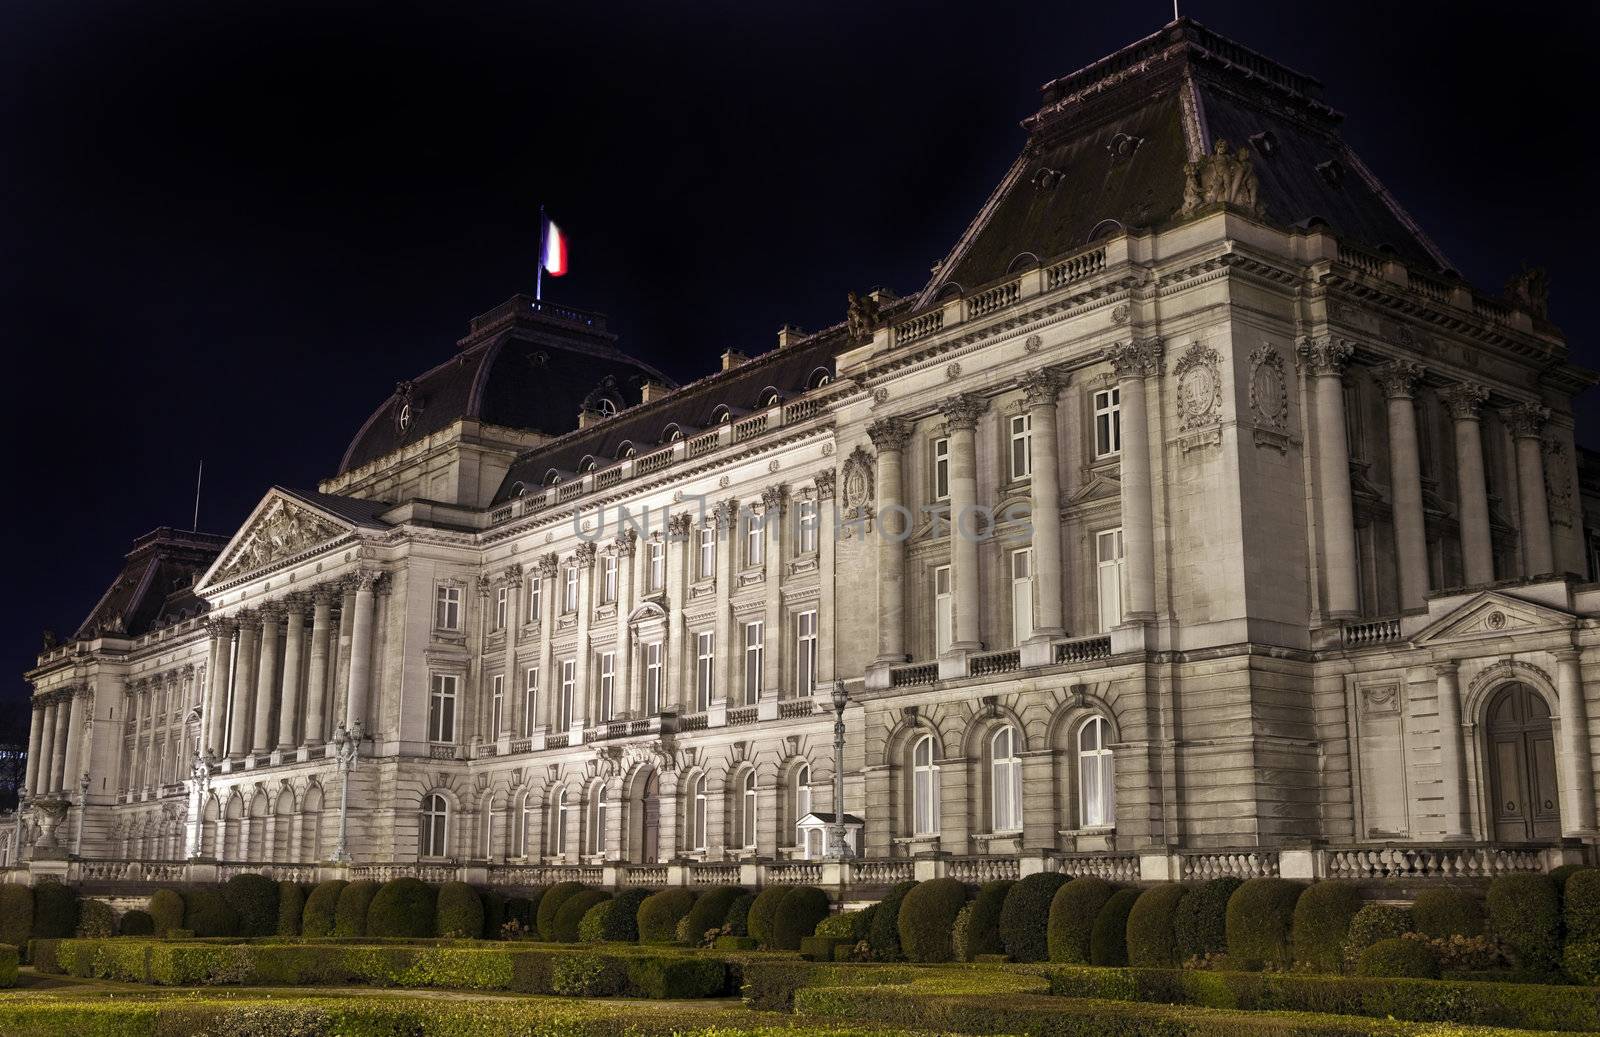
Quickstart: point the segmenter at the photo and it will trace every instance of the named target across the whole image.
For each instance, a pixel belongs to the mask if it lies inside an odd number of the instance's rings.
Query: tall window
[[[713,632],[700,632],[696,639],[697,650],[696,665],[696,712],[702,712],[708,709],[714,690],[714,679],[715,657]]]
[[[561,661],[561,684],[556,727],[560,730],[570,729],[573,719],[573,710],[576,691],[576,660],[569,659]]]
[[[800,697],[810,697],[815,693],[817,680],[818,611],[809,610],[796,614],[795,662],[796,667],[795,696]]]
[[[525,672],[525,681],[522,728],[521,733],[522,737],[530,737],[537,722],[537,712],[540,672],[537,667],[530,667]]]
[[[795,770],[795,812],[794,819],[797,823],[812,811],[812,802],[809,765],[802,762]]]
[[[645,645],[644,699],[646,715],[654,715],[660,712],[662,704],[663,680],[663,643],[658,641]]]
[[[796,510],[796,554],[803,555],[815,552],[818,546],[819,524],[819,514],[817,501],[806,500],[800,502]]]
[[[650,591],[655,592],[663,589],[665,581],[665,544],[659,540],[651,540],[648,544],[648,582]]]
[[[1102,458],[1120,453],[1120,395],[1118,387],[1097,391],[1093,395],[1095,458]]]
[[[599,659],[599,700],[600,716],[603,721],[610,721],[614,715],[615,669],[615,652],[603,652]]]
[[[744,519],[745,563],[747,569],[764,565],[765,519],[749,512]]]
[[[1010,556],[1012,625],[1014,645],[1020,645],[1033,636],[1033,581],[1031,547],[1012,551]]]
[[[531,578],[528,585],[527,618],[527,623],[538,623],[542,617],[542,597],[543,578],[536,572]]]
[[[1084,723],[1079,732],[1078,745],[1080,788],[1080,822],[1083,827],[1102,827],[1115,825],[1115,796],[1113,752],[1108,745],[1110,728],[1103,717],[1094,717]]]
[[[597,784],[591,796],[588,848],[588,854],[602,854],[605,850],[605,837],[607,805],[605,786]]]
[[[1123,589],[1125,578],[1125,560],[1122,530],[1118,528],[1097,533],[1096,537],[1099,626],[1101,632],[1108,632],[1123,621]]]
[[[505,629],[508,621],[508,615],[510,591],[509,586],[502,585],[496,589],[496,597],[493,629],[497,631]]]
[[[951,571],[949,566],[938,566],[934,572],[935,638],[936,654],[942,655],[948,652],[953,638],[953,603],[951,583]]]
[[[455,675],[445,674],[432,674],[429,712],[429,741],[446,743],[455,741],[455,711],[459,678]]]
[[[756,848],[757,818],[757,797],[756,776],[754,771],[749,771],[743,776],[741,798],[741,844],[743,848],[752,849]]]
[[[714,525],[708,524],[699,527],[697,531],[697,557],[696,568],[697,578],[703,580],[715,577],[716,551],[716,529]]]
[[[562,607],[564,612],[575,612],[578,606],[579,576],[579,568],[576,562],[567,564],[564,571],[563,603]]]
[[[933,496],[935,500],[946,500],[949,496],[950,441],[946,436],[933,440]]]
[[[691,827],[692,849],[704,851],[707,847],[707,777],[702,774],[695,778],[692,787],[691,814]]]
[[[1009,724],[1000,728],[991,739],[991,760],[993,832],[1019,831],[1022,827],[1022,779],[1021,762],[1017,755],[1019,743],[1017,730]]]
[[[452,586],[439,586],[436,591],[435,627],[440,630],[449,631],[459,631],[461,627],[461,588]]]
[[[563,788],[559,792],[554,806],[552,831],[549,841],[552,853],[557,856],[565,855],[567,848],[567,833],[570,816],[567,790]]]
[[[490,735],[495,738],[501,730],[504,713],[504,690],[505,680],[503,674],[496,674],[491,679],[491,704]]]
[[[608,604],[616,601],[618,593],[618,566],[619,560],[617,555],[607,553],[602,559],[601,603]]]
[[[424,797],[421,811],[420,852],[423,857],[443,857],[447,855],[448,815],[448,805],[443,796],[437,793],[432,793]]]
[[[912,753],[913,773],[913,814],[915,835],[929,835],[937,833],[939,824],[939,809],[938,770],[934,753],[934,741],[931,735],[923,735],[915,742]]]
[[[744,625],[744,673],[743,688],[744,704],[749,705],[754,704],[759,700],[762,676],[764,645],[764,622],[757,621]]]
[[[530,835],[533,830],[533,820],[534,802],[531,793],[524,792],[517,802],[517,816],[515,836],[515,856],[527,857],[534,848],[530,844]]]
[[[1008,419],[1009,437],[1009,466],[1011,479],[1016,480],[1031,476],[1031,415],[1025,413],[1012,416]]]

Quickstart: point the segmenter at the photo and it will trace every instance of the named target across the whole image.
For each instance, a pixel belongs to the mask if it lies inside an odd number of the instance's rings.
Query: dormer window
[[[544,481],[545,486],[553,487],[561,484],[562,479],[559,473],[554,470],[550,470],[546,475]]]
[[[775,391],[770,391],[762,396],[759,406],[763,408],[769,408],[777,405],[779,401],[779,394]]]
[[[608,417],[615,416],[618,412],[617,404],[611,398],[600,398],[598,409],[602,417]]]
[[[636,457],[636,449],[631,445],[625,445],[619,453],[618,460],[624,460]]]
[[[828,384],[833,380],[831,374],[827,368],[819,367],[812,372],[808,377],[806,383],[808,389],[815,389],[820,388]]]

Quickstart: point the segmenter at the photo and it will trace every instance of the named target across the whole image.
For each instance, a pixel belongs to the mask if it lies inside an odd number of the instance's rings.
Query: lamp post
[[[832,703],[835,713],[834,737],[834,821],[830,827],[826,854],[829,859],[842,860],[853,856],[846,834],[844,803],[844,740],[845,736],[844,711],[848,701],[842,683],[835,683],[832,693]]]
[[[338,844],[331,858],[334,862],[346,863],[351,859],[347,847],[348,791],[350,776],[358,761],[360,742],[364,736],[361,723],[357,720],[348,730],[341,721],[333,736],[336,760],[341,776],[340,818]]]

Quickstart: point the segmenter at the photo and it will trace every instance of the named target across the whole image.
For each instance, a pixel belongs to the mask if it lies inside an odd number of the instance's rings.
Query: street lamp
[[[347,843],[348,791],[351,773],[357,764],[360,742],[364,736],[361,723],[357,720],[349,729],[341,722],[334,733],[333,739],[336,761],[342,777],[341,786],[339,837],[337,847],[331,858],[334,862],[347,863],[350,859]]]
[[[854,856],[846,838],[844,802],[844,740],[845,736],[844,711],[848,701],[842,681],[833,686],[832,703],[835,713],[834,736],[834,819],[829,831],[827,857],[838,861]]]

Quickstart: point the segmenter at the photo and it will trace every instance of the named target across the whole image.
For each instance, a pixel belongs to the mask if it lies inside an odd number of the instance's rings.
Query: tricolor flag
[[[562,276],[568,271],[568,256],[566,239],[556,224],[546,218],[543,228],[543,238],[540,261],[543,270],[556,277]]]

